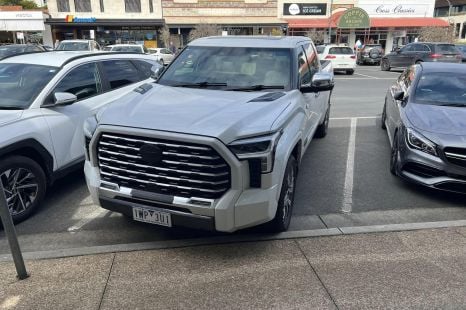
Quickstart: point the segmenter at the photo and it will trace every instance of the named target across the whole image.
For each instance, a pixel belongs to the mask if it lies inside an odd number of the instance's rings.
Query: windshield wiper
[[[242,87],[238,87],[226,89],[226,90],[231,91],[255,91],[267,89],[283,89],[285,88],[284,85],[266,85],[259,84],[255,85]]]
[[[212,83],[205,81],[204,82],[192,83],[186,83],[171,85],[174,87],[186,87],[201,88],[212,87],[216,87],[227,86],[227,84],[225,83]]]
[[[24,108],[23,107],[15,106],[0,106],[0,110],[24,110]]]

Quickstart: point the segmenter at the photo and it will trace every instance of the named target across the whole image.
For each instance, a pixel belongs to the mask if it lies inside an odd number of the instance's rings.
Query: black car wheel
[[[390,164],[390,171],[393,175],[397,175],[398,158],[399,152],[399,148],[398,144],[399,144],[398,140],[398,136],[396,133],[393,140],[391,151]]]
[[[317,138],[324,138],[327,134],[330,116],[330,104],[329,104],[325,117],[323,121],[317,128],[314,136]]]
[[[381,62],[381,70],[384,71],[390,71],[390,65],[388,60],[387,59],[383,59]]]
[[[388,129],[386,127],[386,100],[383,108],[383,110],[381,120],[381,128],[384,130]]]
[[[292,155],[288,160],[285,172],[275,217],[270,223],[270,227],[272,231],[277,232],[282,232],[287,230],[289,226],[292,214],[296,184],[298,168],[297,170],[297,161]]]
[[[34,161],[26,157],[20,156],[13,156],[3,160],[0,164],[0,179],[4,188],[9,210],[15,223],[21,222],[27,218],[33,213],[45,196],[46,186],[46,177],[41,167]]]
[[[353,75],[354,74],[354,70],[346,70],[346,74],[349,75]]]

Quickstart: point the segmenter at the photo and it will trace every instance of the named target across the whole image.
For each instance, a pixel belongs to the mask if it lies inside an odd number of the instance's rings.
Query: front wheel
[[[394,175],[396,176],[397,174],[398,161],[399,149],[398,135],[396,134],[395,133],[394,137],[391,150],[390,165],[390,172]]]
[[[329,124],[330,114],[330,105],[329,105],[324,119],[323,121],[317,128],[314,136],[317,138],[324,138],[327,134]]]
[[[383,108],[383,110],[381,120],[381,128],[384,130],[388,129],[386,127],[386,101]]]
[[[294,202],[295,188],[296,188],[297,172],[298,172],[296,159],[292,155],[288,161],[286,167],[281,190],[276,213],[275,217],[270,223],[270,227],[272,231],[277,232],[281,232],[286,231],[289,227],[291,219]]]
[[[0,164],[0,179],[4,188],[9,210],[13,220],[16,223],[23,221],[31,215],[39,205],[45,196],[46,186],[46,177],[42,168],[34,160],[21,156],[14,156],[4,159]]]
[[[385,59],[381,61],[381,70],[384,71],[390,71],[390,65],[387,59]]]

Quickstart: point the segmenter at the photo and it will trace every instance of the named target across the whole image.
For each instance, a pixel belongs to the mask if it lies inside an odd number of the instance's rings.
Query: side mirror
[[[402,101],[404,99],[405,95],[406,94],[402,91],[396,91],[393,96],[394,99],[398,101]]]
[[[71,93],[63,92],[58,92],[54,93],[54,105],[57,106],[61,106],[70,105],[77,101],[77,96]]]
[[[333,90],[334,86],[334,83],[333,74],[329,73],[321,72],[322,73],[317,73],[313,76],[311,84],[303,85],[300,88],[301,92],[306,93],[315,93],[323,91],[329,91]]]
[[[164,70],[164,67],[160,66],[158,66],[154,65],[151,69],[151,78],[155,79],[156,80],[158,79]]]

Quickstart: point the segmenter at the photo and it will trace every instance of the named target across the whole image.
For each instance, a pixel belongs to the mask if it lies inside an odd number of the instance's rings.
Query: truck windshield
[[[59,68],[47,66],[15,63],[2,63],[0,66],[0,110],[9,109],[24,109],[29,107],[36,97],[59,70]]]
[[[286,49],[239,47],[206,47],[192,46],[185,49],[161,77],[157,82],[163,85],[187,87],[191,85],[201,85],[202,87],[219,88],[228,88],[236,90],[241,90],[245,87],[250,87],[260,85],[260,89],[269,89],[274,86],[280,89],[289,89],[291,81],[291,53],[290,49]]]

